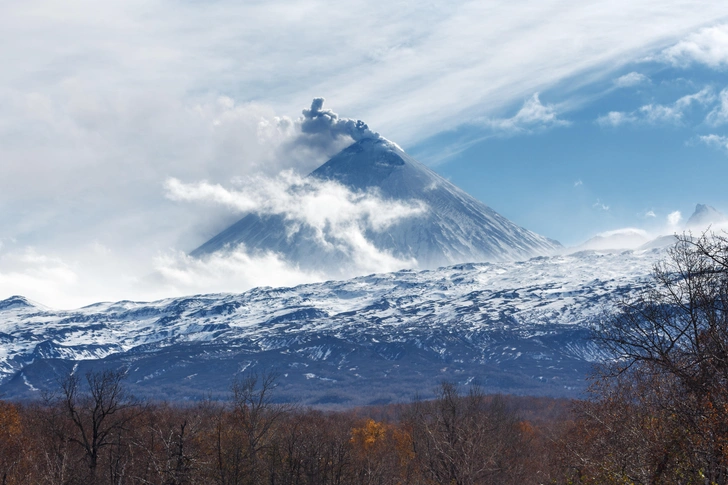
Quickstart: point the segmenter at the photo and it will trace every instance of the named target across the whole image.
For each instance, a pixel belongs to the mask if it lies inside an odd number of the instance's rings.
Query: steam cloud
[[[170,286],[180,291],[238,291],[262,284],[287,285],[322,280],[328,278],[346,278],[374,272],[384,272],[417,267],[417,260],[399,258],[374,246],[365,236],[369,231],[380,232],[404,218],[419,216],[427,210],[424,204],[416,201],[409,203],[383,200],[376,191],[354,192],[339,183],[304,177],[294,169],[310,168],[294,160],[294,168],[281,171],[277,176],[257,175],[233,178],[231,182],[232,188],[206,181],[186,183],[170,176],[164,184],[166,197],[171,200],[219,205],[240,214],[253,213],[265,216],[276,215],[284,217],[293,233],[304,228],[313,230],[315,245],[322,251],[345,256],[346,263],[331,264],[329,268],[303,269],[272,251],[251,251],[242,245],[199,258],[193,258],[179,251],[171,251],[157,257],[155,261],[156,276],[162,285]],[[302,117],[284,124],[291,129],[280,153],[303,152],[320,156],[329,156],[351,143],[366,139],[376,139],[397,146],[370,129],[363,121],[339,117],[337,113],[323,107],[325,98],[316,97],[309,108],[302,110]],[[271,124],[278,126],[281,120]]]
[[[220,185],[201,182],[186,184],[174,178],[168,179],[165,185],[166,195],[170,200],[210,202],[228,207],[242,213],[253,212],[263,215],[281,214],[294,221],[304,223],[321,230],[327,227],[340,228],[352,224],[378,231],[385,229],[401,219],[422,214],[426,208],[421,202],[406,203],[382,200],[375,191],[361,192],[354,192],[334,181],[326,181],[302,177],[292,171],[286,171],[274,178],[262,177],[258,176],[235,180],[238,190],[229,190]]]
[[[302,111],[303,117],[301,124],[301,131],[306,134],[313,135],[321,135],[327,138],[332,138],[336,139],[340,136],[349,136],[356,142],[366,138],[381,139],[379,134],[370,130],[366,123],[360,120],[356,120],[345,118],[341,118],[330,109],[323,109],[325,98],[318,97],[313,99],[310,109],[305,109]]]
[[[310,271],[303,270],[293,263],[285,261],[280,255],[270,252],[263,254],[251,253],[243,245],[197,259],[180,254],[167,255],[157,260],[157,272],[165,277],[166,283],[183,284],[204,281],[214,282],[214,274],[228,275],[232,281],[234,275],[262,274],[264,282],[272,279],[261,267],[269,267],[281,277],[276,280],[279,284],[299,283],[330,278],[344,278],[375,272],[385,272],[417,267],[417,260],[399,258],[374,246],[366,237],[368,231],[380,232],[405,218],[421,216],[428,208],[419,201],[407,203],[382,199],[376,191],[354,192],[336,182],[305,178],[291,171],[285,171],[275,178],[259,176],[237,179],[233,190],[203,181],[187,184],[173,178],[168,179],[165,185],[167,199],[178,201],[211,203],[221,205],[240,213],[252,213],[283,216],[294,233],[304,227],[314,230],[314,243],[320,251],[344,254],[346,263]],[[260,285],[260,281],[247,286]]]
[[[303,117],[298,119],[297,123],[300,128],[301,134],[297,142],[327,150],[332,145],[351,140],[357,142],[363,139],[372,139],[381,140],[392,145],[397,146],[376,132],[372,131],[364,121],[346,118],[342,118],[332,110],[323,108],[325,98],[317,97],[313,99],[310,109],[302,109]]]

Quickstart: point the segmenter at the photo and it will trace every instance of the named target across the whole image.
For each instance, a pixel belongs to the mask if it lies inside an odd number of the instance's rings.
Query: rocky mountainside
[[[559,243],[522,228],[497,213],[492,209],[469,195],[409,156],[395,145],[385,139],[365,138],[348,147],[310,174],[312,179],[337,181],[355,192],[375,191],[384,200],[425,203],[426,210],[423,215],[404,219],[381,231],[369,230],[365,236],[379,251],[385,251],[402,260],[416,259],[418,268],[424,269],[464,262],[513,261],[552,253],[561,247]],[[261,215],[252,212],[195,250],[190,254],[200,257],[244,244],[248,251],[274,251],[288,261],[306,269],[320,269],[332,265],[345,263],[349,256],[345,251],[320,243],[328,234],[321,235],[305,225],[297,225],[282,215]]]
[[[94,304],[74,311],[54,311],[17,296],[0,302],[0,394],[15,398],[38,396],[40,390],[54,387],[60,374],[105,366],[128,369],[128,384],[137,395],[171,399],[197,399],[226,393],[235,374],[245,370],[276,369],[280,374],[277,398],[322,406],[380,403],[411,399],[416,393],[426,396],[443,378],[461,383],[480,382],[488,391],[571,396],[583,390],[585,376],[593,362],[602,358],[598,349],[587,339],[590,325],[612,307],[614,298],[636,290],[662,253],[662,248],[619,252],[584,251],[569,255],[541,257],[521,262],[466,264],[425,271],[402,271],[286,288],[259,288],[240,294],[211,294],[169,299],[149,303],[125,301]]]

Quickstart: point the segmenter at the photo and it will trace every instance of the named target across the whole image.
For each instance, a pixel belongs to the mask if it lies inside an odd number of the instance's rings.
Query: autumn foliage
[[[543,398],[513,398],[486,396],[478,391],[462,392],[455,386],[445,382],[434,400],[384,407],[325,412],[273,402],[275,375],[249,375],[235,382],[228,402],[201,402],[187,406],[162,403],[140,403],[124,393],[122,372],[105,372],[83,376],[67,376],[55,394],[32,404],[0,403],[0,479],[2,484],[148,484],[171,485],[196,484],[382,484],[478,484],[541,483],[547,478],[544,463],[535,459],[546,454],[545,422],[518,420],[516,408],[538,415],[541,409],[557,408],[565,415],[567,402]]]

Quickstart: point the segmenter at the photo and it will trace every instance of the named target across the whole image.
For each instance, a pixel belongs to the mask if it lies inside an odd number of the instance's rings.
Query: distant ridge
[[[593,237],[580,245],[570,249],[569,252],[585,250],[603,250],[634,249],[648,242],[649,238],[646,232],[642,230],[633,228],[628,228],[620,230],[607,232]]]
[[[431,268],[465,262],[510,261],[527,259],[531,257],[551,254],[562,247],[559,243],[518,226],[460,189],[408,155],[393,143],[381,138],[364,138],[345,149],[310,174],[314,178],[337,181],[354,191],[364,191],[376,188],[383,199],[404,202],[420,201],[427,205],[427,211],[423,215],[402,220],[380,232],[368,231],[366,237],[376,248],[403,259],[416,258],[419,268]],[[244,244],[247,250],[255,252],[274,251],[290,262],[307,269],[320,269],[332,265],[346,264],[350,255],[340,249],[323,247],[310,226],[295,227],[281,215],[262,216],[252,212],[191,252],[192,256],[200,257]]]

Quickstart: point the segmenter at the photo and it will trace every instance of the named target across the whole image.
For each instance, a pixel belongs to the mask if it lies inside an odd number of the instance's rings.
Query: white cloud
[[[714,134],[699,136],[698,139],[701,142],[709,146],[723,150],[728,151],[728,137]]]
[[[695,104],[699,105],[706,106],[712,103],[717,99],[712,88],[708,86],[693,94],[686,95],[678,99],[675,103],[675,108],[682,110],[686,109]]]
[[[608,211],[610,210],[610,206],[605,204],[598,199],[592,206],[594,208],[604,211]]]
[[[708,114],[706,118],[706,122],[711,125],[716,126],[722,125],[728,122],[728,89],[723,89],[720,93],[719,97],[720,103]]]
[[[598,117],[596,121],[599,125],[607,127],[615,127],[626,124],[635,124],[640,123],[653,125],[660,124],[679,124],[683,121],[683,117],[685,113],[691,106],[696,105],[707,106],[715,100],[715,95],[711,87],[706,87],[698,92],[684,96],[675,101],[672,105],[652,104],[645,105],[632,112],[610,112],[606,115]]]
[[[137,268],[129,268],[127,262],[110,260],[107,253],[96,254],[82,263],[65,261],[58,257],[40,253],[33,248],[27,247],[3,254],[0,258],[0,294],[3,298],[18,294],[53,308],[73,309],[97,301],[128,299],[140,299],[147,300],[203,292],[243,291],[259,285],[283,286],[323,280],[332,276],[321,273],[301,270],[283,261],[273,253],[251,256],[247,255],[243,248],[201,260],[187,256],[184,252],[171,250],[162,252],[152,259],[142,272]],[[92,244],[89,252],[95,250]]]
[[[359,193],[353,192],[339,183],[305,178],[291,171],[285,171],[275,178],[256,176],[236,179],[236,190],[226,189],[220,185],[201,182],[186,184],[174,178],[168,179],[165,184],[166,196],[172,200],[179,201],[196,201],[211,202],[231,208],[241,213],[252,212],[264,215],[278,214],[285,215],[287,219],[305,223],[322,231],[325,227],[332,226],[336,228],[344,226],[357,225],[378,231],[385,229],[402,218],[415,217],[423,214],[427,209],[425,205],[416,201],[407,204],[400,202],[382,200],[375,191]]]
[[[546,105],[542,104],[539,98],[539,93],[534,93],[530,98],[526,100],[521,108],[513,117],[505,119],[487,119],[483,121],[483,124],[498,131],[506,133],[525,133],[541,129],[557,126],[567,126],[570,122],[558,118],[555,106],[550,104]]]
[[[154,261],[154,274],[151,279],[153,283],[161,286],[167,294],[179,295],[203,292],[241,292],[257,286],[289,286],[325,280],[327,275],[322,272],[307,272],[287,263],[274,253],[268,253],[253,256],[247,253],[243,246],[233,251],[213,254],[203,259],[191,257],[180,251],[168,251],[156,257]]]
[[[671,107],[657,104],[657,105],[650,104],[643,106],[638,109],[636,118],[650,124],[666,123],[667,124],[675,124],[680,122],[682,118],[682,111],[675,106]]]
[[[643,74],[636,72],[630,72],[614,80],[614,85],[619,88],[633,87],[638,85],[645,84],[650,82],[650,78]]]
[[[574,182],[574,187],[578,187],[583,185],[583,181],[580,179]]]
[[[534,93],[532,97],[527,100],[517,114],[512,118],[506,121],[511,123],[516,126],[541,125],[564,125],[569,123],[565,121],[558,119],[554,105],[544,105],[540,102],[539,93]]]
[[[59,258],[40,253],[35,248],[27,247],[19,250],[6,252],[0,258],[0,294],[4,297],[18,294],[32,298],[42,297],[46,301],[50,300],[54,303],[66,296],[65,289],[75,286],[78,281],[78,276],[71,266]]]
[[[608,238],[608,237],[619,236],[638,236],[644,238],[648,238],[648,232],[642,229],[630,227],[607,231],[605,231],[597,234],[597,236]]]
[[[687,67],[695,63],[703,64],[716,69],[721,69],[728,66],[728,23],[717,26],[705,28],[688,36],[676,44],[662,51],[655,59],[664,62],[680,67]]]
[[[23,251],[6,253],[2,257],[0,261],[5,272],[4,278],[15,277],[29,281],[36,282],[40,282],[45,279],[57,281],[64,284],[72,284],[77,280],[77,276],[71,268],[60,258],[39,253],[35,248],[30,247],[26,247]]]
[[[337,182],[305,179],[289,171],[276,178],[254,177],[238,180],[234,190],[203,182],[185,184],[175,179],[169,179],[165,186],[169,198],[176,201],[211,202],[229,207],[239,212],[252,212],[262,215],[281,215],[295,227],[303,226],[313,229],[316,243],[320,251],[333,250],[346,254],[346,264],[334,263],[321,271],[330,276],[342,277],[416,267],[417,261],[409,259],[399,259],[384,251],[379,250],[364,236],[367,231],[381,232],[402,219],[422,216],[427,210],[426,204],[415,201],[405,203],[380,199],[376,191],[362,192],[353,192]],[[244,253],[243,262],[250,263],[251,258]],[[236,253],[245,252],[245,248],[233,248]],[[216,257],[210,260],[214,266],[219,261]],[[199,269],[199,263],[186,266]],[[235,263],[239,264],[242,259],[235,257]]]
[[[633,123],[637,122],[638,118],[634,115],[629,113],[612,111],[605,115],[598,117],[596,121],[599,125],[607,127],[616,127],[624,124]]]
[[[680,211],[675,211],[673,212],[672,212],[667,215],[667,219],[668,225],[672,228],[677,227],[680,222],[682,219],[682,215]]]
[[[653,210],[649,210],[644,213],[644,217],[647,218],[656,218],[656,215],[654,211]]]
[[[342,236],[352,250],[350,263],[346,265],[318,270],[303,269],[273,252],[255,253],[249,251],[242,245],[226,251],[217,252],[200,258],[192,257],[181,251],[168,251],[156,257],[154,261],[154,272],[145,283],[168,294],[177,295],[204,292],[241,292],[259,286],[291,286],[334,279],[349,278],[365,274],[394,271],[406,268],[417,268],[416,260],[402,260],[377,249],[365,239],[360,231],[350,228]]]
[[[166,194],[171,200],[221,205],[236,212],[254,212],[264,215],[281,214],[295,225],[305,224],[316,231],[318,245],[324,250],[333,249],[344,253],[346,262],[318,270],[302,269],[271,251],[251,253],[241,246],[199,258],[192,258],[183,251],[171,249],[162,250],[149,260],[136,264],[125,258],[115,258],[114,250],[95,240],[78,249],[84,260],[71,261],[30,248],[10,248],[0,255],[0,295],[21,294],[47,305],[60,308],[74,308],[94,301],[137,298],[150,299],[213,291],[242,291],[261,285],[284,286],[417,267],[417,260],[398,258],[386,251],[378,249],[364,237],[367,231],[382,231],[404,218],[421,216],[427,209],[425,205],[415,201],[408,204],[381,199],[376,192],[355,193],[334,182],[311,180],[288,170],[277,177],[254,176],[237,178],[233,189],[205,182],[186,184],[170,177],[165,184]]]

